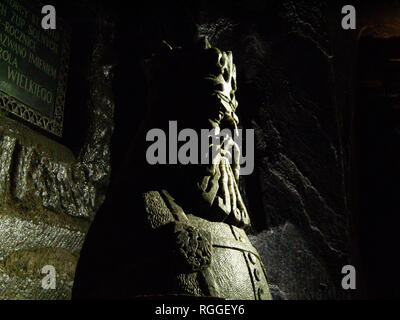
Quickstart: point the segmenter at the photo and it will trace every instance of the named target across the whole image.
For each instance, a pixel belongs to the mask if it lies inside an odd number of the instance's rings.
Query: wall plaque
[[[56,30],[46,30],[41,27],[41,20],[45,16],[41,14],[41,6],[33,6],[32,2],[17,0],[0,0],[0,108],[41,128],[61,138],[62,134],[69,56],[70,33],[62,23],[57,19]]]

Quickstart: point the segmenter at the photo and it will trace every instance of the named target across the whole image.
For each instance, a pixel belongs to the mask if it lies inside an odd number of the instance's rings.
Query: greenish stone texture
[[[103,32],[108,26],[106,20],[95,15],[90,19],[96,31],[93,35],[93,45],[90,51],[90,64],[86,67],[88,75],[86,79],[88,94],[84,105],[69,107],[81,109],[81,114],[87,118],[86,129],[79,133],[83,138],[80,146],[74,153],[66,146],[8,117],[4,113],[0,114],[0,299],[70,299],[74,278],[75,269],[87,230],[99,207],[105,199],[105,193],[110,177],[110,142],[113,129],[113,120],[114,102],[110,93],[113,66],[103,61],[104,45],[112,42],[111,34]],[[56,289],[42,289],[42,280],[45,275],[40,272],[45,264],[54,266],[57,276]]]

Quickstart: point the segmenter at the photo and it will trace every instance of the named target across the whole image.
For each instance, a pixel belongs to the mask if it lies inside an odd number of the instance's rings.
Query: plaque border
[[[52,118],[48,117],[12,96],[4,91],[0,90],[0,109],[12,114],[44,130],[61,138],[62,137],[64,117],[64,112],[68,79],[68,74],[70,55],[70,42],[71,36],[70,32],[62,22],[57,20],[57,28],[60,33],[61,44],[60,63],[57,87],[56,92],[53,117]]]

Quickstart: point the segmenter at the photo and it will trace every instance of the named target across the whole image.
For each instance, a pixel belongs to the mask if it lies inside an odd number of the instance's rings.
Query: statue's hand
[[[180,269],[184,272],[194,272],[202,270],[210,264],[212,247],[210,241],[204,233],[195,227],[185,223],[175,222],[166,226],[171,237],[170,240],[173,242],[172,247],[172,259],[173,263],[177,268],[178,271]]]
[[[168,259],[173,270],[180,272],[195,272],[204,268],[210,264],[212,247],[211,242],[203,232],[190,224],[188,219],[182,208],[177,204],[169,193],[165,190],[159,191],[149,191],[144,194],[145,210],[151,227],[155,233],[154,238],[162,240],[158,244],[157,248],[158,252],[156,254]]]

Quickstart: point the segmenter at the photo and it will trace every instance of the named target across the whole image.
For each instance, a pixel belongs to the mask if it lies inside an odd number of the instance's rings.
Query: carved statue
[[[99,292],[107,292],[110,297],[114,287],[120,293],[112,297],[151,298],[159,296],[180,297],[209,297],[225,299],[244,299],[248,300],[271,299],[266,277],[266,272],[259,255],[248,239],[245,231],[250,225],[250,219],[239,190],[239,148],[229,136],[221,142],[216,160],[209,164],[189,164],[149,165],[144,157],[146,144],[144,136],[150,128],[167,128],[168,120],[176,120],[181,128],[192,128],[199,131],[204,128],[214,128],[217,132],[225,128],[230,128],[236,133],[238,118],[235,112],[238,106],[235,96],[236,86],[236,71],[231,52],[224,52],[210,46],[206,39],[201,39],[191,48],[173,48],[165,42],[162,52],[145,63],[149,87],[148,115],[141,134],[136,140],[132,153],[138,160],[132,167],[132,174],[124,173],[124,177],[115,184],[113,195],[103,211],[114,211],[117,206],[131,221],[122,224],[131,232],[116,227],[121,232],[127,232],[130,236],[121,241],[127,248],[124,254],[133,256],[129,261],[116,261],[108,264],[108,271],[114,274],[114,281],[126,281],[126,290],[123,294],[119,286],[103,277],[100,282],[87,280],[84,275],[84,262],[78,267],[75,297],[80,298],[102,296]],[[233,154],[227,154],[227,145],[235,149],[233,161],[228,161]],[[116,280],[115,274],[126,280]]]

